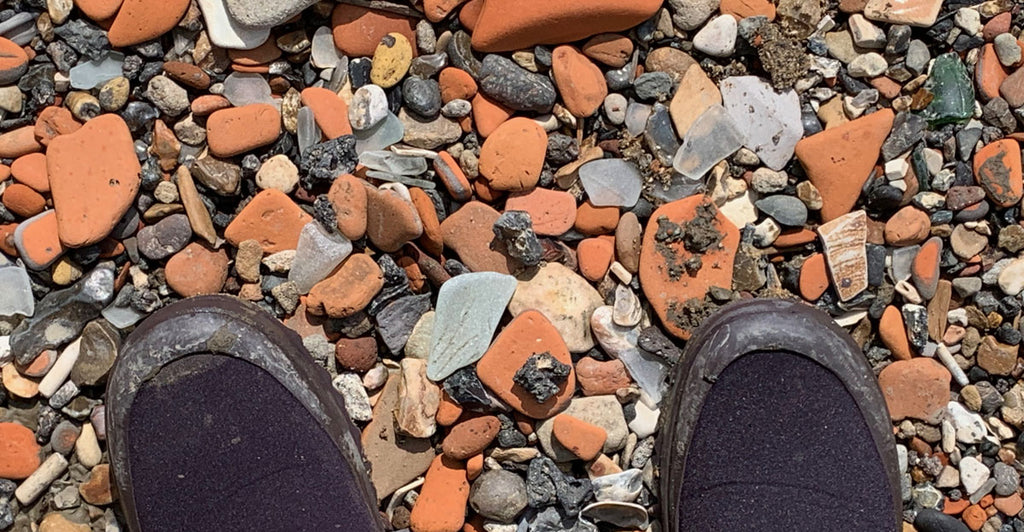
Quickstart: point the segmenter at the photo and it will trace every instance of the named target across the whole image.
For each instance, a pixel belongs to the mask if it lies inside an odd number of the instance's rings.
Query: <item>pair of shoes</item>
[[[253,305],[223,295],[188,299],[159,311],[137,328],[126,342],[109,380],[107,418],[112,469],[126,520],[131,531],[217,530],[385,531],[359,445],[359,434],[323,370],[315,364],[296,334]],[[891,532],[901,530],[901,503],[896,452],[889,415],[872,371],[855,343],[823,313],[801,304],[768,299],[734,303],[707,320],[689,341],[677,369],[658,441],[662,530],[673,532],[730,530]]]

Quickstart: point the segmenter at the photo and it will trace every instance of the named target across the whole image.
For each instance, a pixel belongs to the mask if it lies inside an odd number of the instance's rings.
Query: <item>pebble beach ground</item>
[[[920,509],[936,508],[978,532],[1023,532],[1024,364],[1020,357],[1024,253],[1021,145],[1024,140],[1024,6],[1011,0],[515,0],[4,0],[0,13],[0,531],[124,531],[105,445],[104,384],[123,338],[147,315],[183,297],[224,292],[255,303],[293,329],[328,373],[359,427],[382,511],[394,528],[420,532],[660,530],[655,441],[679,351],[704,317],[731,300],[764,297],[798,298],[829,313],[862,346],[886,397],[898,445],[906,532]]]

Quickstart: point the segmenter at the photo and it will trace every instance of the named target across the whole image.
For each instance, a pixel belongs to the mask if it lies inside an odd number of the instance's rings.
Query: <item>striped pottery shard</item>
[[[862,209],[842,216],[820,226],[817,230],[822,242],[833,285],[842,301],[848,301],[868,287],[868,270],[866,249],[867,229],[867,215]]]

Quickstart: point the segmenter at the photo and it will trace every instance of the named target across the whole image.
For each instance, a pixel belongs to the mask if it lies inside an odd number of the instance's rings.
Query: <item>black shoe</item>
[[[157,312],[141,324],[126,340],[108,382],[106,411],[110,458],[124,514],[131,531],[272,531],[383,530],[374,493],[360,452],[358,431],[347,416],[342,397],[331,386],[326,370],[316,365],[296,334],[255,306],[228,296],[205,296],[182,301]]]
[[[859,347],[826,314],[800,303],[776,300],[750,300],[729,305],[704,322],[689,341],[678,366],[659,441],[660,481],[663,527],[666,531],[806,531],[895,532],[901,530],[901,500],[897,458],[889,413],[875,377]]]

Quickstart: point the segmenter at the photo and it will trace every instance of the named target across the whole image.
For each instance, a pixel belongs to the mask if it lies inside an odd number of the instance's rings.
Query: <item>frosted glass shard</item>
[[[382,150],[402,140],[405,129],[400,119],[392,113],[388,113],[384,120],[380,121],[376,126],[366,130],[354,130],[353,133],[357,140],[356,147],[356,152],[360,154],[366,151]]]
[[[367,177],[384,181],[403,184],[409,186],[417,187],[425,189],[435,189],[437,184],[432,181],[394,174],[377,170],[366,170]]]
[[[642,187],[642,177],[635,165],[623,159],[601,159],[586,163],[579,168],[579,176],[591,202],[596,206],[617,206],[629,208],[635,205],[640,195]]]
[[[115,52],[111,52],[95,60],[82,62],[71,68],[69,73],[71,85],[74,89],[88,90],[98,86],[109,80],[122,76],[123,54]]]
[[[352,251],[352,245],[350,241],[338,232],[331,233],[327,231],[317,222],[313,221],[305,225],[301,230],[292,266],[287,279],[295,284],[296,288],[300,294],[306,294],[314,285],[327,277]]]
[[[627,130],[631,136],[639,136],[646,130],[648,119],[652,110],[651,106],[637,102],[630,102],[627,108],[625,122]]]
[[[376,150],[372,151],[366,151],[359,154],[359,162],[371,169],[406,176],[414,176],[424,174],[427,170],[427,164],[426,159],[422,157],[398,155],[390,151]]]
[[[677,172],[692,180],[701,179],[711,168],[743,146],[743,136],[724,107],[720,105],[713,105],[698,117],[685,135],[684,141],[675,155],[673,166]]]
[[[31,288],[31,283],[26,270],[20,267],[8,265],[0,268],[0,294],[4,294],[0,298],[0,316],[7,317],[17,315],[31,317],[34,313],[35,304]]]
[[[338,63],[342,56],[335,46],[332,31],[330,27],[322,26],[315,31],[311,44],[311,60],[314,66],[321,69],[332,68]]]
[[[321,132],[315,121],[313,110],[307,107],[301,107],[297,114],[297,141],[300,154],[304,154],[312,146],[319,143],[321,139]]]
[[[765,165],[774,170],[781,170],[792,158],[795,146],[803,134],[799,96],[791,89],[778,93],[767,81],[755,76],[739,76],[727,78],[721,82],[720,87],[724,106],[732,118],[734,123],[743,125],[742,133],[743,145],[756,153]]]
[[[229,100],[236,107],[257,103],[274,103],[270,86],[262,74],[235,72],[226,77],[224,84],[223,96]]]

